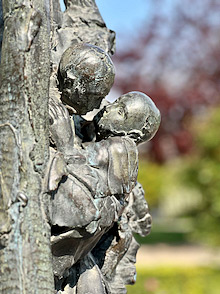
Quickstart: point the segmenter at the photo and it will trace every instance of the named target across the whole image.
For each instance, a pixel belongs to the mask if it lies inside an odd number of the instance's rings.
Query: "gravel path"
[[[149,267],[166,266],[166,265],[173,266],[182,266],[180,267],[187,266],[185,267],[194,266],[220,266],[220,250],[216,250],[204,247],[198,246],[191,246],[185,245],[177,246],[173,246],[162,244],[157,245],[142,245],[139,250],[137,256],[137,263],[136,265],[141,267],[145,266]]]

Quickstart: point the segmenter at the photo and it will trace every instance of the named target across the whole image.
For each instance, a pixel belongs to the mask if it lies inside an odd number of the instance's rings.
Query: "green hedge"
[[[159,267],[151,269],[141,268],[137,268],[138,275],[136,284],[132,286],[127,286],[128,294],[220,294],[220,270],[216,269],[208,268],[183,268]]]
[[[181,244],[189,243],[188,242],[187,234],[180,232],[156,232],[152,230],[150,234],[149,235],[145,237],[141,237],[140,235],[136,234],[135,233],[135,238],[138,243],[141,244],[147,244],[147,245],[151,244],[155,244],[162,243],[174,245]]]

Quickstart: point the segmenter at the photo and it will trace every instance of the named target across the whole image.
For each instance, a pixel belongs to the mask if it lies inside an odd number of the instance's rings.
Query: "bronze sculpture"
[[[99,110],[92,121],[87,121],[81,116],[92,110],[99,108],[102,101],[108,93],[114,81],[115,72],[113,63],[108,53],[114,52],[114,34],[103,26],[93,34],[87,34],[89,27],[83,25],[79,30],[75,23],[80,14],[77,1],[66,1],[67,9],[64,14],[63,20],[60,24],[57,17],[58,24],[54,39],[57,43],[52,52],[53,60],[53,71],[51,76],[50,107],[50,160],[45,189],[50,195],[50,202],[46,208],[48,221],[51,226],[51,240],[55,281],[55,288],[58,293],[72,294],[77,293],[111,294],[126,293],[125,284],[135,282],[135,257],[138,246],[131,232],[135,232],[145,235],[150,232],[151,220],[142,187],[137,183],[138,161],[138,155],[137,144],[149,140],[155,135],[160,123],[160,113],[151,99],[143,93],[137,92],[131,92],[121,96],[113,104],[108,104]],[[83,10],[88,12],[88,22],[92,26],[92,19],[98,20],[101,24],[97,8],[93,1],[84,1]],[[78,29],[78,37],[71,41],[68,36]],[[108,36],[108,39],[103,39],[99,36]],[[122,270],[126,267],[127,271]]]
[[[150,98],[143,93],[131,92],[121,97],[115,102],[106,106],[95,116],[94,121],[96,133],[96,142],[90,142],[86,147],[74,146],[74,132],[73,125],[67,111],[62,104],[51,102],[50,108],[51,118],[51,134],[56,151],[50,170],[49,180],[51,196],[51,204],[49,208],[49,221],[52,226],[52,248],[54,263],[54,272],[57,279],[57,289],[68,287],[62,280],[67,276],[70,280],[74,270],[80,272],[80,268],[76,270],[80,263],[84,273],[88,262],[92,266],[98,267],[91,257],[91,251],[97,244],[103,235],[109,231],[124,213],[130,194],[135,187],[137,179],[138,160],[136,143],[151,139],[159,127],[160,119],[160,113]],[[71,106],[77,104],[79,96],[72,96]],[[132,243],[135,248],[130,228],[129,238],[126,237],[128,244]],[[63,164],[59,176],[56,162],[60,162]],[[113,293],[112,290],[108,290],[105,282],[104,291],[95,293]],[[53,183],[53,173],[58,178],[57,185]],[[84,99],[84,108],[88,105],[90,110],[91,104]],[[77,281],[73,288],[79,286]],[[63,137],[68,138],[64,143]],[[104,279],[100,273],[100,280]],[[129,247],[124,251],[125,255]],[[94,97],[98,97],[95,92]]]

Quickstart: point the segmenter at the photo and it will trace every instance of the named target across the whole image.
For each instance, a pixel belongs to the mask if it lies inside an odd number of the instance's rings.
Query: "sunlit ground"
[[[151,245],[143,245],[140,249],[137,256],[137,280],[136,284],[132,286],[128,286],[128,293],[141,294],[147,293],[162,294],[215,294],[220,293],[220,285],[219,281],[220,277],[220,250],[198,245],[179,245],[157,244]]]
[[[139,242],[146,243],[142,245],[137,254],[137,262],[136,266],[137,270],[137,280],[135,285],[127,286],[128,294],[183,294],[220,294],[220,285],[219,281],[220,277],[220,249],[198,244],[185,243],[184,236],[180,234],[162,233],[152,233],[152,237],[139,238]],[[167,240],[167,243],[153,243],[159,239],[164,241]]]
[[[188,268],[184,267],[159,266],[154,268],[148,268],[146,264],[146,267],[137,267],[138,275],[136,284],[132,286],[128,286],[128,294],[143,294],[147,293],[152,294],[215,294],[220,294],[220,284],[219,286],[220,273],[219,269],[215,268],[201,267],[192,267]]]

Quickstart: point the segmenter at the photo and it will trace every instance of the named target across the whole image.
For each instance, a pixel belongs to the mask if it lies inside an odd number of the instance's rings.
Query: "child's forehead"
[[[124,96],[118,99],[118,103],[119,105],[124,107],[125,108],[129,111],[136,111],[141,109],[142,110],[146,109],[146,106],[148,109],[148,103],[145,102],[147,101],[142,101],[144,100],[139,98],[141,97],[133,96]]]

